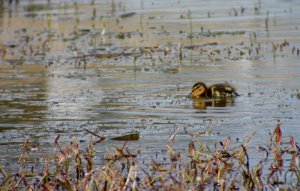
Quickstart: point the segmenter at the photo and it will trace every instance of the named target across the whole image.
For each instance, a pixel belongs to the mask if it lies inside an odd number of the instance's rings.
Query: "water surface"
[[[39,150],[50,155],[54,152],[53,141],[59,133],[63,143],[68,143],[75,137],[83,142],[88,142],[89,137],[84,129],[95,131],[107,138],[134,131],[140,132],[140,140],[129,143],[132,148],[142,147],[142,156],[148,160],[153,153],[159,153],[165,150],[168,139],[175,127],[180,127],[176,140],[176,149],[184,149],[192,138],[184,132],[183,127],[194,133],[204,131],[209,125],[212,129],[212,134],[198,138],[208,145],[230,137],[232,141],[241,140],[252,133],[257,133],[250,148],[256,161],[260,160],[256,147],[268,143],[270,133],[279,121],[287,143],[289,136],[299,137],[300,107],[299,90],[300,72],[298,52],[300,47],[299,30],[300,5],[298,1],[218,1],[139,1],[131,0],[126,2],[112,1],[94,1],[94,4],[85,2],[61,1],[24,1],[3,4],[0,13],[0,31],[1,53],[7,52],[2,58],[0,68],[0,161],[7,166],[14,166],[21,151],[21,145],[27,137],[38,146]],[[234,85],[241,96],[232,99],[222,100],[211,99],[195,100],[187,98],[193,84],[199,81],[209,84],[228,82]],[[118,141],[106,140],[97,146],[97,152],[104,153],[106,147],[110,148],[124,144]],[[131,12],[136,13],[126,17],[121,15]],[[180,60],[180,48],[183,56]]]

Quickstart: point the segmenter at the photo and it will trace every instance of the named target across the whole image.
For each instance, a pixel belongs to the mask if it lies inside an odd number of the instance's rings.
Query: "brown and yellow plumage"
[[[193,98],[210,97],[234,97],[239,95],[236,91],[231,85],[224,83],[219,84],[215,84],[211,86],[207,87],[204,83],[200,82],[198,82],[193,86],[192,91],[189,95],[189,97]]]

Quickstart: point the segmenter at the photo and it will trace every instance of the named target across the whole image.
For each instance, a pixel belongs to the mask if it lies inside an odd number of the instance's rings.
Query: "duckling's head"
[[[190,94],[189,93],[189,97],[193,98],[206,97],[206,92],[207,88],[205,84],[201,82],[199,82],[195,84],[192,88],[192,90]]]

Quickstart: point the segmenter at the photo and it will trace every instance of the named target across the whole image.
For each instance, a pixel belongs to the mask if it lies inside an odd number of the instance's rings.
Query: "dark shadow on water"
[[[226,98],[201,98],[193,99],[193,107],[197,109],[203,110],[207,108],[208,107],[230,107],[235,105],[234,98],[230,97]]]
[[[0,88],[0,131],[10,130],[15,129],[20,129],[28,127],[34,127],[38,128],[40,124],[44,123],[47,113],[49,109],[47,104],[48,96],[47,77],[45,77],[45,68],[42,66],[33,65],[31,66],[21,66],[16,68],[16,69],[5,66],[1,67],[0,70],[1,70],[0,74],[2,86]],[[17,73],[19,75],[23,77],[15,77]],[[18,133],[22,133],[19,130]]]

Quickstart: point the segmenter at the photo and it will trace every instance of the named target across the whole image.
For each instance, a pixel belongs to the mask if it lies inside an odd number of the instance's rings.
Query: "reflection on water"
[[[193,104],[194,108],[199,109],[206,109],[208,107],[230,107],[234,106],[234,99],[236,99],[231,97],[227,97],[225,98],[199,98],[193,99]]]
[[[300,116],[299,112],[300,102],[298,98],[300,77],[299,58],[297,51],[300,47],[299,31],[298,26],[300,13],[296,11],[300,5],[295,1],[264,1],[258,6],[258,1],[243,1],[238,5],[233,1],[148,1],[144,1],[143,6],[134,0],[123,2],[113,9],[111,2],[94,1],[95,5],[81,1],[77,5],[72,1],[21,1],[15,5],[4,4],[9,8],[0,8],[0,48],[5,47],[6,54],[0,61],[0,160],[5,162],[7,158],[15,158],[25,137],[33,138],[41,144],[42,151],[52,153],[52,149],[46,149],[48,144],[53,142],[57,134],[61,134],[63,143],[68,143],[72,136],[78,136],[81,142],[88,141],[83,128],[96,131],[107,137],[121,134],[133,130],[139,130],[141,134],[140,141],[131,144],[132,148],[143,146],[143,156],[148,156],[165,148],[169,136],[173,130],[174,126],[187,127],[194,131],[203,131],[206,127],[206,120],[218,121],[211,136],[201,137],[201,141],[208,144],[226,138],[242,138],[249,132],[257,131],[253,149],[267,140],[261,138],[266,136],[279,119],[282,123],[284,135],[300,136],[299,131]],[[236,98],[216,99],[186,99],[193,83],[199,81],[211,84],[228,82],[234,85],[241,96]],[[191,140],[181,128],[176,139],[180,149]],[[96,148],[101,152],[107,147],[122,144],[108,139]],[[266,32],[266,16],[268,11],[271,20]],[[133,11],[137,13],[125,18],[123,14]],[[188,10],[191,10],[192,20],[187,17]],[[243,13],[237,11],[241,6],[245,8]],[[47,10],[49,2],[52,6]]]
[[[1,115],[0,120],[0,126],[6,129],[13,128],[21,128],[32,127],[41,124],[45,118],[46,113],[45,112],[49,109],[45,103],[47,99],[47,85],[46,87],[47,78],[44,77],[44,67],[39,65],[29,67],[23,67],[19,69],[14,69],[10,66],[0,66],[1,81],[0,110]]]
[[[21,145],[25,138],[29,136],[32,142],[36,141],[39,142],[39,131],[42,131],[41,127],[42,127],[47,117],[48,107],[47,103],[48,95],[47,78],[45,74],[45,67],[41,65],[21,66],[17,68],[13,68],[12,66],[4,65],[0,65],[0,79],[1,83],[0,88],[0,139],[1,161],[4,161],[3,165],[11,162],[14,166],[19,154]]]

